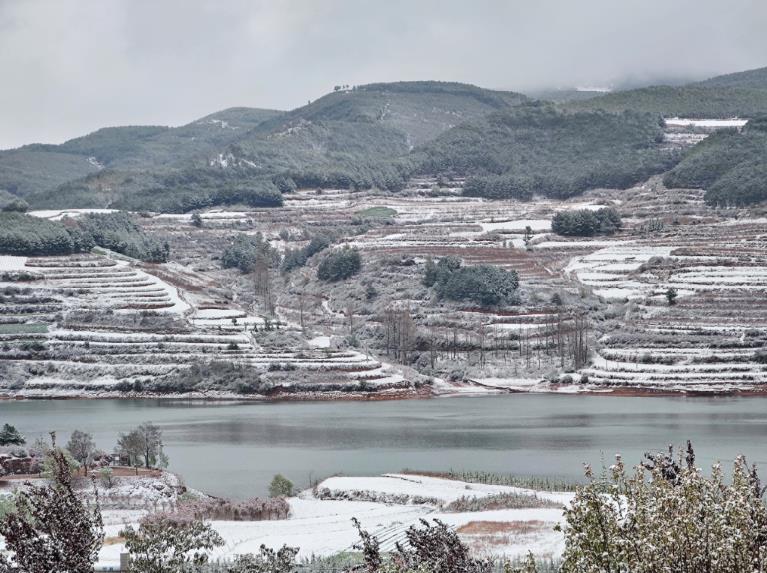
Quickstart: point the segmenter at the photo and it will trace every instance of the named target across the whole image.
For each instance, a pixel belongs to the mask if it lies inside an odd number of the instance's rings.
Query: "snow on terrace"
[[[0,255],[0,272],[10,272],[28,270],[26,266],[27,257],[23,256],[18,256]]]
[[[609,299],[625,299],[640,298],[652,290],[656,285],[629,278],[628,274],[636,271],[653,257],[663,257],[671,255],[672,247],[637,246],[624,244],[614,244],[587,255],[573,258],[564,270],[567,275],[574,275],[583,284],[593,287],[596,295]]]
[[[65,217],[70,217],[74,218],[84,214],[97,213],[112,213],[118,211],[114,209],[66,209],[64,210],[39,210],[29,211],[28,214],[35,217],[57,221],[62,219]]]
[[[376,494],[384,498],[388,496],[407,496],[411,498],[434,498],[445,505],[464,497],[481,498],[505,493],[535,495],[542,499],[564,504],[568,503],[573,495],[568,493],[540,492],[523,488],[509,486],[468,483],[461,481],[427,476],[393,473],[375,477],[330,477],[318,485],[318,492],[326,488],[332,492],[347,493],[353,498],[358,497],[360,492]]]
[[[741,128],[747,123],[747,119],[734,118],[726,119],[694,119],[674,117],[670,118],[666,118],[665,122],[667,126],[684,127],[720,128],[725,128],[732,127]]]
[[[170,285],[159,278],[132,265],[127,261],[120,259],[116,260],[103,257],[46,257],[35,259],[31,259],[26,262],[28,269],[42,273],[45,277],[46,286],[51,285],[60,289],[76,289],[102,305],[113,306],[120,310],[146,309],[181,314],[185,313],[190,307],[181,297],[177,288]]]
[[[351,520],[356,516],[364,528],[379,539],[383,551],[393,551],[396,542],[404,542],[406,530],[411,526],[419,526],[419,520],[436,518],[459,530],[460,536],[479,554],[504,555],[510,557],[523,556],[530,550],[540,556],[559,556],[565,544],[562,535],[553,529],[562,519],[562,509],[555,507],[508,509],[456,513],[446,512],[439,507],[463,497],[481,498],[502,493],[535,495],[540,499],[564,506],[570,503],[573,493],[538,492],[523,488],[478,484],[416,475],[388,474],[379,477],[332,477],[320,483],[316,491],[330,490],[345,499],[318,499],[312,490],[303,491],[299,497],[287,499],[291,509],[289,519],[274,521],[212,521],[212,526],[225,539],[225,545],[211,552],[212,558],[229,559],[239,554],[257,552],[261,544],[277,549],[284,544],[300,548],[299,557],[327,556],[350,550],[360,540]],[[117,563],[124,546],[118,543],[103,547],[100,553],[100,564]],[[509,528],[501,535],[481,532],[481,524],[489,522]],[[110,515],[110,522],[105,527],[107,537],[116,536],[122,526],[115,515]],[[126,522],[134,522],[137,518],[135,512],[125,511]],[[417,502],[403,502],[404,496]],[[478,532],[469,524],[480,525]],[[361,497],[377,501],[361,501]]]

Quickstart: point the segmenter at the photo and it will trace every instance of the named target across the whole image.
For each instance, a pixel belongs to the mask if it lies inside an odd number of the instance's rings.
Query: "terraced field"
[[[406,390],[410,387],[401,374],[362,352],[330,348],[328,339],[307,340],[297,348],[274,347],[258,339],[257,333],[290,332],[299,337],[298,327],[261,316],[255,316],[235,307],[197,307],[185,300],[196,295],[175,287],[128,260],[112,256],[86,255],[63,257],[3,257],[4,280],[0,285],[0,368],[4,368],[0,392],[15,396],[61,396],[85,394],[103,396],[158,395],[157,382],[169,377],[183,376],[185,367],[219,362],[234,364],[257,377],[269,378],[268,395],[301,395],[303,383],[311,382],[312,392],[321,395],[325,386],[332,392],[353,391],[354,387]],[[225,397],[235,393],[213,388],[184,393],[210,397]],[[181,283],[179,269],[166,269],[160,272]]]

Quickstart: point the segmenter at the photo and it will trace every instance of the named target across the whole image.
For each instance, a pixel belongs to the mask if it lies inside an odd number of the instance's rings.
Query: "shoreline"
[[[510,388],[488,388],[476,392],[462,391],[436,393],[427,391],[423,388],[411,391],[403,390],[375,392],[371,393],[325,394],[315,392],[278,394],[273,396],[224,394],[212,395],[205,395],[193,393],[179,394],[159,394],[143,393],[127,396],[123,394],[93,394],[89,393],[20,395],[0,394],[0,401],[71,400],[129,400],[188,401],[218,403],[229,402],[275,403],[284,402],[328,402],[332,401],[359,402],[422,400],[445,398],[463,398],[491,396],[502,394],[568,396],[637,397],[678,397],[701,398],[724,397],[767,397],[767,387],[744,389],[731,388],[691,389],[669,389],[634,387],[577,389],[569,392],[570,386],[555,385],[546,390],[522,390]]]

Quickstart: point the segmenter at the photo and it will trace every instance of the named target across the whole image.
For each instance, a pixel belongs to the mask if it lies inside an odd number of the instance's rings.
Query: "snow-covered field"
[[[571,493],[540,492],[516,487],[487,485],[417,475],[388,474],[378,477],[334,477],[321,482],[315,490],[306,490],[297,497],[289,499],[290,515],[287,520],[271,521],[213,521],[212,526],[225,538],[225,546],[212,552],[212,558],[227,559],[239,554],[258,551],[261,543],[276,549],[286,544],[300,548],[299,557],[326,556],[353,549],[358,537],[351,520],[355,516],[369,532],[378,537],[384,551],[392,551],[396,542],[404,542],[406,529],[423,519],[438,519],[455,528],[476,554],[515,557],[524,556],[529,550],[540,556],[558,556],[563,549],[563,537],[553,529],[562,519],[562,508],[573,498]],[[461,498],[484,498],[500,494],[530,495],[549,502],[549,507],[537,507],[467,512],[450,512],[443,509],[447,504]],[[123,546],[119,542],[103,547],[99,562],[105,565],[118,562]],[[110,511],[106,527],[107,537],[115,537],[123,526],[120,511]],[[135,523],[138,516],[135,511],[125,511],[123,515],[125,523]],[[346,499],[319,499],[316,492],[331,491],[334,495]],[[492,531],[484,532],[482,524],[492,523]],[[359,499],[380,499],[380,501],[363,501]],[[412,502],[426,498],[431,502]]]

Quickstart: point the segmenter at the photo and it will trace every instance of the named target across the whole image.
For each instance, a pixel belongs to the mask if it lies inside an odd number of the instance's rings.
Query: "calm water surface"
[[[429,470],[460,469],[494,471],[578,479],[582,474],[582,462],[587,461],[598,467],[611,463],[615,452],[622,452],[628,463],[636,463],[644,451],[693,439],[700,463],[729,462],[741,451],[759,465],[767,465],[767,398],[701,398],[523,395],[378,402],[253,403],[204,404],[197,402],[130,400],[0,401],[0,423],[12,423],[31,441],[55,429],[64,444],[73,428],[92,432],[99,447],[111,451],[118,433],[126,431],[144,421],[153,421],[163,428],[170,469],[183,475],[188,485],[220,496],[243,497],[264,494],[271,477],[279,471],[303,487],[313,478],[335,474],[370,475],[410,468]]]

